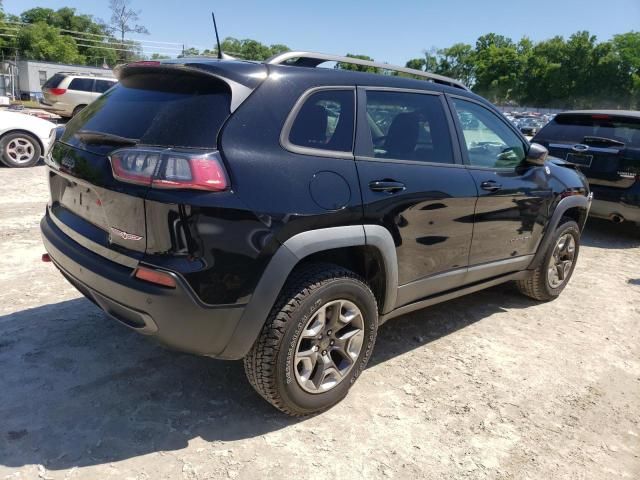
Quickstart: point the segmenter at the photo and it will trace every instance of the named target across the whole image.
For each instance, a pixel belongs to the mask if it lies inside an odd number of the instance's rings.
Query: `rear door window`
[[[80,141],[73,134],[79,130],[107,133],[135,140],[141,145],[171,147],[215,148],[217,144],[217,134],[230,113],[231,94],[227,85],[223,81],[204,75],[151,72],[131,75],[120,80],[119,84],[92,103],[70,121],[61,140],[73,145]],[[83,145],[82,148],[100,150],[97,145]]]
[[[113,81],[106,80],[96,79],[94,88],[96,93],[103,93],[105,92],[115,84],[115,82]]]
[[[93,92],[93,87],[94,79],[86,78],[74,78],[70,83],[68,88],[71,90],[81,91],[88,92]]]
[[[369,90],[366,95],[367,101],[367,121],[371,135],[373,157],[397,160],[409,160],[436,163],[454,163],[450,132],[440,97],[435,95],[415,93]]]
[[[303,148],[342,152],[351,152],[353,143],[355,96],[354,90],[341,90],[333,89],[315,92],[308,97],[298,112],[292,125],[288,137],[289,143]]]

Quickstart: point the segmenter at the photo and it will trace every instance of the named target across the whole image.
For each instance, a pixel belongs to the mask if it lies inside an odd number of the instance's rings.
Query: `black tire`
[[[72,118],[74,117],[78,114],[88,105],[79,105],[75,107],[72,113],[71,119]]]
[[[580,230],[576,222],[564,216],[552,237],[547,250],[540,265],[536,268],[528,278],[515,282],[521,293],[533,299],[545,302],[557,298],[567,285],[573,273],[578,257],[580,245]],[[560,285],[555,287],[550,283],[548,272],[551,260],[557,245],[560,238],[567,234],[571,235],[575,243],[575,252],[570,269],[563,279]]]
[[[0,160],[4,165],[14,168],[24,168],[34,166],[40,160],[41,154],[41,149],[40,144],[36,137],[31,134],[26,132],[19,131],[5,134],[0,141]]]
[[[253,347],[244,359],[245,372],[250,383],[261,396],[282,412],[294,416],[304,416],[324,411],[343,399],[368,362],[375,342],[378,324],[377,302],[369,287],[359,276],[347,269],[329,264],[312,264],[295,270],[285,285]],[[301,387],[295,372],[294,358],[304,329],[317,311],[329,302],[343,298],[359,307],[363,321],[363,338],[360,351],[350,370],[339,383],[329,390],[319,393],[310,393]]]

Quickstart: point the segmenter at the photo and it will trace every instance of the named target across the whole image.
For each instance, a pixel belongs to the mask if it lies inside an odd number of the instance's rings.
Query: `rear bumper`
[[[630,205],[623,202],[617,202],[594,199],[591,210],[590,216],[597,218],[602,218],[612,220],[617,216],[626,221],[640,223],[640,205]]]
[[[132,329],[155,338],[160,342],[174,349],[196,354],[217,357],[227,348],[244,310],[245,305],[212,307],[204,305],[194,296],[187,283],[180,276],[175,275],[177,285],[175,289],[157,286],[134,278],[132,269],[106,259],[81,246],[65,234],[52,222],[47,213],[41,222],[41,231],[44,245],[51,259],[64,276],[83,294],[113,318]]]
[[[45,95],[45,100],[43,103],[48,107],[47,110],[57,114],[61,116],[67,117],[71,117],[74,107],[74,106],[64,102],[58,101],[50,101]]]
[[[612,219],[616,216],[630,222],[640,222],[640,182],[636,181],[631,187],[624,189],[619,189],[596,186],[591,186],[594,193],[593,205],[591,211],[591,216],[599,218]]]

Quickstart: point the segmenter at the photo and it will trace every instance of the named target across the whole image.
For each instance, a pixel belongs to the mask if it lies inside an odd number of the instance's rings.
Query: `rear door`
[[[217,144],[217,134],[230,112],[231,93],[224,82],[203,74],[150,72],[134,74],[122,79],[119,85],[91,104],[69,122],[63,135],[54,148],[50,165],[49,179],[51,190],[50,217],[64,232],[79,243],[104,256],[126,265],[136,264],[130,260],[140,258],[148,244],[145,217],[145,199],[149,187],[115,180],[109,156],[120,148],[144,147],[163,148],[175,147],[203,150],[214,150]],[[127,166],[130,175],[143,174],[149,167],[150,157],[141,153],[138,159]]]
[[[528,264],[541,236],[547,212],[553,197],[545,167],[531,165],[523,162],[528,144],[513,130],[504,117],[480,103],[468,98],[451,96],[450,101],[457,120],[464,157],[479,193],[475,214],[475,225],[469,260],[469,266],[485,265],[469,271],[468,281],[472,281],[525,268]]]
[[[86,105],[92,102],[92,101],[95,96],[93,92],[95,79],[91,78],[86,78],[76,77],[78,78],[73,78],[69,84],[65,98],[65,103],[67,103],[74,107],[78,105]]]
[[[392,233],[396,246],[399,274],[398,307],[424,297],[459,286],[465,275],[473,229],[473,213],[477,195],[474,181],[462,164],[452,136],[452,123],[442,95],[437,92],[358,88],[358,128],[356,161],[364,207],[365,222],[384,225]]]
[[[640,174],[640,118],[618,116],[602,113],[565,113],[557,116],[538,133],[534,140],[548,148],[551,155],[578,165],[587,177],[591,186],[610,187],[617,189],[626,189],[634,184],[636,175]]]
[[[103,79],[97,79],[95,80],[94,89],[94,93],[96,98],[104,93],[115,84],[115,81]]]

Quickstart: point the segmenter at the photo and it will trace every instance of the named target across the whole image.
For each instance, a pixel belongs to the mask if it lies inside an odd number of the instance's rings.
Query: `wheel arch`
[[[329,262],[352,269],[356,266],[356,272],[367,279],[367,269],[373,265],[379,272],[372,272],[377,283],[372,286],[379,304],[380,314],[387,313],[394,308],[397,291],[397,281],[398,277],[395,247],[392,236],[384,227],[376,225],[355,225],[320,229],[303,232],[292,237],[279,248],[268,264],[227,346],[219,358],[240,359],[248,352],[258,336],[287,279],[295,268],[310,262]]]
[[[41,139],[33,132],[23,129],[12,129],[4,132],[0,135],[0,141],[2,141],[7,135],[15,133],[19,133],[26,134],[36,140],[41,151],[41,157],[45,150]]]
[[[562,217],[568,217],[575,220],[581,230],[583,229],[587,219],[591,204],[592,198],[592,193],[587,196],[577,195],[567,196],[559,201],[548,223],[543,237],[538,247],[534,258],[528,268],[530,270],[537,268],[543,259],[554,232],[560,223]]]

